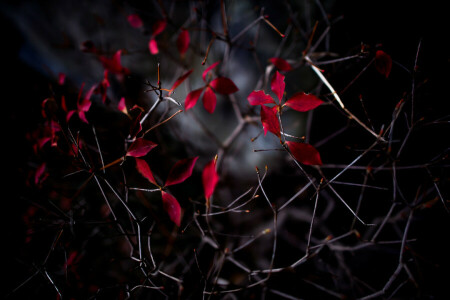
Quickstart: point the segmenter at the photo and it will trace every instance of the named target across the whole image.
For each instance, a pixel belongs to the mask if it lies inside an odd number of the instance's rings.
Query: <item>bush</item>
[[[67,299],[228,298],[311,299],[344,298],[430,298],[444,295],[445,279],[435,274],[445,271],[449,222],[447,197],[448,119],[439,84],[444,79],[434,73],[433,41],[426,27],[420,35],[409,35],[400,50],[392,37],[389,17],[379,28],[381,37],[370,31],[365,39],[364,25],[384,11],[382,3],[372,11],[352,9],[333,2],[188,1],[122,2],[107,6],[82,1],[66,16],[67,2],[56,5],[51,21],[36,14],[34,20],[42,21],[39,35],[26,12],[33,4],[7,7],[13,19],[23,21],[23,37],[46,35],[45,44],[24,44],[19,56],[41,74],[27,69],[37,80],[26,111],[19,104],[13,107],[24,119],[11,140],[22,149],[10,155],[26,163],[14,163],[13,186],[15,203],[9,210],[20,213],[20,220],[11,214],[7,224],[20,224],[7,236],[13,243],[10,266],[14,272],[5,295],[11,299],[41,296]],[[12,75],[11,82],[20,89],[23,85]],[[82,24],[69,23],[82,15]],[[47,12],[50,4],[40,7]]]

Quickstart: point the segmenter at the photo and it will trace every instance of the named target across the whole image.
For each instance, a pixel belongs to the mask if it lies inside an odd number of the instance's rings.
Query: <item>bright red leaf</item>
[[[207,163],[203,170],[202,175],[202,181],[204,189],[205,198],[208,200],[212,195],[219,180],[219,177],[216,171],[216,158],[211,161]]]
[[[177,39],[177,47],[180,54],[181,55],[183,56],[186,52],[188,49],[190,41],[190,36],[188,31],[184,29],[182,29]]]
[[[266,135],[268,130],[274,134],[279,137],[281,136],[280,131],[280,125],[275,111],[272,109],[263,105],[261,105],[261,120],[264,130],[264,135]]]
[[[210,82],[210,86],[218,93],[226,95],[234,93],[238,91],[238,89],[234,83],[233,82],[233,81],[228,78],[222,77],[218,77]]]
[[[272,90],[277,96],[280,101],[282,100],[285,88],[284,76],[277,71],[276,72],[272,78],[271,83],[271,88]]]
[[[168,186],[180,183],[184,181],[192,175],[193,169],[198,158],[199,157],[193,157],[195,158],[191,158],[183,159],[179,161],[174,165],[170,171],[167,179],[164,186]]]
[[[128,111],[126,105],[125,99],[126,98],[122,97],[119,102],[118,105],[118,109],[125,114],[128,115]]]
[[[130,14],[132,15],[128,15],[127,20],[132,27],[135,28],[139,28],[143,26],[143,23],[139,15],[137,14]]]
[[[203,88],[201,88],[190,92],[187,96],[185,100],[185,110],[187,110],[195,106],[195,105],[200,97],[203,90]]]
[[[297,111],[304,112],[311,110],[315,108],[323,103],[323,101],[315,96],[310,94],[306,94],[302,92],[294,94],[290,99],[286,101],[285,105]]]
[[[159,50],[158,51],[158,46],[156,41],[153,37],[149,42],[148,46],[149,46],[150,53],[154,55],[157,54],[158,54]]]
[[[288,145],[289,149],[294,157],[299,162],[306,165],[322,165],[320,154],[312,145],[304,143],[294,142],[287,141],[286,144]]]
[[[271,103],[276,104],[272,97],[271,96],[264,93],[265,92],[261,90],[259,91],[255,91],[251,92],[247,99],[251,106],[252,105],[256,105],[269,104]]]
[[[204,107],[208,112],[212,114],[214,111],[216,106],[217,100],[216,96],[214,92],[211,88],[207,87],[206,88],[203,97],[203,103]]]
[[[270,58],[269,60],[275,67],[281,71],[290,71],[293,69],[291,65],[285,60],[280,58]]]
[[[158,186],[155,179],[149,166],[145,160],[136,158],[136,167],[139,173],[150,182],[155,185]]]
[[[171,95],[176,88],[193,72],[193,69],[191,69],[178,78],[173,85],[170,90],[169,95]]]
[[[389,75],[391,71],[392,65],[392,60],[390,56],[383,51],[379,49],[376,53],[375,60],[375,66],[378,72],[388,78]]]
[[[167,193],[163,191],[161,191],[162,195],[163,206],[164,210],[168,213],[170,219],[178,226],[180,226],[181,220],[181,208],[176,198],[170,194]]]
[[[144,156],[151,150],[155,147],[157,146],[157,144],[152,142],[153,141],[146,140],[142,138],[138,138],[130,145],[126,154],[126,156],[136,157],[140,157]]]

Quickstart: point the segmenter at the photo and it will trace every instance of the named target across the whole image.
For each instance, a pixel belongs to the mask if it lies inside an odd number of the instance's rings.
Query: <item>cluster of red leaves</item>
[[[215,109],[217,101],[216,93],[227,95],[234,93],[238,91],[238,89],[231,79],[224,77],[218,77],[210,81],[207,77],[209,72],[221,62],[219,61],[212,64],[212,65],[205,69],[202,75],[203,81],[205,82],[204,86],[198,89],[191,91],[187,96],[185,100],[185,109],[188,110],[195,106],[195,105],[203,94],[203,103],[204,107],[209,113],[213,113]]]
[[[313,95],[300,92],[295,94],[282,104],[285,88],[284,75],[276,71],[271,81],[271,90],[278,97],[278,102],[273,99],[274,98],[261,90],[251,92],[247,99],[251,106],[260,105],[261,109],[261,121],[264,131],[264,135],[266,135],[268,131],[281,138],[281,129],[279,117],[281,115],[282,111],[285,106],[300,112],[306,112],[316,108],[324,102]],[[320,165],[322,164],[319,153],[313,146],[308,144],[295,142],[286,142],[291,152],[298,161],[307,165]],[[266,104],[273,104],[274,106],[270,107],[266,106]],[[273,62],[274,64],[278,62],[279,64],[279,60]]]

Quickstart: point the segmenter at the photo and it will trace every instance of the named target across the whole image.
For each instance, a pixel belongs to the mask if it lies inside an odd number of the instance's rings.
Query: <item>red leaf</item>
[[[127,114],[128,116],[128,111],[126,105],[125,99],[126,98],[122,97],[119,102],[118,105],[118,109],[125,114]]]
[[[208,112],[212,114],[214,112],[216,105],[217,100],[216,96],[214,92],[211,88],[207,87],[206,88],[203,97],[203,103],[204,107]]]
[[[277,71],[276,71],[275,75],[272,77],[271,84],[271,88],[272,90],[277,96],[280,101],[282,100],[285,88],[284,76]]]
[[[150,53],[154,55],[159,53],[157,52],[159,52],[156,40],[153,37],[149,42],[148,46],[149,46]]]
[[[205,197],[208,200],[214,192],[216,185],[219,180],[219,177],[216,171],[216,158],[215,158],[207,164],[206,165],[203,170],[202,175],[202,181],[204,189]]]
[[[263,105],[261,105],[261,120],[264,130],[264,135],[266,135],[268,130],[274,134],[279,137],[281,136],[280,131],[280,125],[275,111],[272,109]]]
[[[63,94],[61,97],[61,108],[66,112],[68,111],[66,102],[65,97]]]
[[[375,66],[378,72],[388,78],[389,75],[391,71],[392,65],[392,60],[390,56],[383,51],[379,49],[376,53],[375,60]]]
[[[136,166],[139,173],[145,178],[153,184],[157,186],[158,186],[155,179],[154,178],[151,170],[149,166],[145,160],[136,158]]]
[[[197,102],[203,90],[203,88],[201,88],[190,92],[187,96],[185,100],[185,110],[187,110],[193,107]]]
[[[99,58],[103,65],[105,69],[113,73],[118,74],[128,74],[129,70],[121,65],[121,50],[119,50],[112,56],[114,57],[110,58],[104,56],[100,56]]]
[[[162,195],[163,206],[164,210],[168,213],[170,219],[178,226],[180,226],[181,220],[181,208],[176,198],[170,194],[167,193],[163,191],[161,191]]]
[[[238,91],[238,89],[234,83],[233,82],[233,81],[228,78],[224,77],[219,77],[210,82],[210,86],[218,93],[226,95],[234,93]]]
[[[206,77],[208,72],[209,72],[214,68],[221,62],[219,61],[212,64],[212,65],[205,69],[202,75],[203,80],[206,82]]]
[[[168,177],[166,181],[165,186],[168,186],[180,183],[184,181],[192,175],[192,172],[198,157],[193,157],[195,158],[191,158],[183,159],[177,162],[172,168],[169,173]]]
[[[130,145],[126,154],[126,156],[139,157],[144,156],[151,150],[158,145],[148,140],[146,140],[142,138],[138,138]]]
[[[173,85],[170,90],[169,95],[171,95],[176,88],[193,72],[193,69],[191,69],[178,78]]]
[[[180,33],[177,39],[177,47],[180,54],[181,55],[183,56],[186,52],[188,49],[190,41],[190,36],[188,31],[184,29],[180,32]]]
[[[158,35],[163,31],[164,31],[165,28],[167,24],[168,23],[164,20],[159,20],[155,22],[152,27],[152,34],[154,37]]]
[[[267,104],[271,103],[276,104],[272,97],[271,96],[264,93],[265,92],[261,90],[259,91],[253,91],[247,98],[247,99],[251,106],[252,105],[258,105]]]
[[[132,27],[135,28],[139,28],[143,26],[143,23],[141,19],[138,14],[132,14],[127,17],[127,20]]]
[[[65,81],[66,75],[63,73],[59,73],[58,76],[58,83],[59,85],[63,85]]]
[[[270,62],[275,65],[275,67],[281,71],[290,71],[293,69],[291,65],[285,60],[280,58],[269,58]]]
[[[36,185],[41,182],[45,180],[46,176],[47,177],[45,173],[46,163],[42,163],[37,169],[35,173],[35,175],[34,180]]]
[[[286,143],[288,146],[292,154],[298,162],[302,163],[306,165],[322,165],[320,154],[312,145],[304,143],[294,142],[287,141]]]
[[[287,100],[285,104],[291,108],[297,111],[304,112],[311,110],[322,104],[323,102],[322,100],[313,95],[307,94],[301,92],[295,94],[289,99]]]

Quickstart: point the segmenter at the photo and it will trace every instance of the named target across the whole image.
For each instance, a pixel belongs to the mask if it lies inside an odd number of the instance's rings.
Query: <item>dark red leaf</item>
[[[184,29],[182,29],[177,39],[177,47],[180,54],[181,55],[183,56],[186,52],[188,49],[190,41],[190,36],[188,31]]]
[[[294,142],[287,141],[286,144],[288,145],[289,149],[294,157],[299,162],[306,165],[322,165],[320,154],[312,145],[304,143]]]
[[[154,37],[160,34],[165,29],[167,24],[166,20],[159,20],[155,22],[152,27],[152,34]]]
[[[390,56],[383,51],[379,49],[376,53],[375,60],[375,66],[378,72],[388,78],[389,75],[391,71],[392,65],[392,60]]]
[[[174,222],[177,226],[180,226],[181,220],[181,208],[178,201],[177,200],[174,196],[163,191],[161,191],[162,195],[163,206],[164,210],[168,213],[169,217],[173,223]]]
[[[208,112],[212,114],[214,112],[216,105],[217,100],[216,96],[214,92],[211,88],[207,87],[206,88],[203,97],[203,103],[204,107]]]
[[[136,158],[136,166],[139,173],[151,183],[157,186],[158,186],[155,179],[149,166],[145,160]]]
[[[272,97],[271,96],[264,93],[265,92],[261,90],[259,91],[255,91],[251,92],[247,99],[251,106],[252,105],[258,105],[267,104],[271,103],[276,104]]]
[[[113,73],[118,74],[129,74],[129,70],[121,65],[121,50],[119,50],[112,56],[114,57],[110,58],[104,56],[100,56],[99,58],[103,65],[105,69]]]
[[[195,158],[191,158],[183,159],[177,162],[172,168],[169,173],[168,177],[166,181],[165,186],[168,186],[180,183],[184,181],[192,175],[192,172],[198,157],[193,157]]]
[[[62,110],[66,112],[68,111],[66,102],[65,97],[63,94],[61,97],[61,108],[64,109]]]
[[[202,181],[204,189],[205,198],[208,200],[212,195],[219,180],[219,177],[216,171],[216,158],[211,161],[207,163],[203,170],[202,175]]]
[[[212,64],[212,65],[205,69],[202,75],[203,80],[206,82],[206,77],[208,72],[209,72],[214,68],[221,62],[219,61]]]
[[[280,58],[269,58],[270,62],[275,65],[275,67],[281,71],[290,71],[292,70],[292,66],[285,60]]]
[[[127,17],[127,20],[132,27],[135,28],[139,28],[143,26],[143,23],[139,15],[137,14],[132,14]]]
[[[275,111],[272,109],[263,105],[261,105],[261,120],[264,130],[264,135],[266,135],[268,130],[274,134],[279,137],[281,136],[280,131],[280,125]]]
[[[146,140],[142,138],[138,138],[130,145],[126,154],[126,156],[139,157],[144,156],[151,150],[158,145],[148,140]]]
[[[154,55],[159,53],[157,52],[159,52],[156,40],[153,37],[149,42],[148,46],[149,46],[150,53]]]
[[[210,86],[218,93],[226,95],[234,93],[238,91],[238,89],[234,83],[233,82],[233,81],[228,78],[224,77],[219,77],[210,82]]]
[[[63,85],[65,81],[66,75],[63,73],[59,73],[58,76],[58,83],[59,85]]]
[[[315,108],[323,103],[323,101],[315,96],[310,94],[306,94],[302,92],[294,94],[290,99],[287,100],[285,104],[291,108],[298,111],[303,112],[305,112],[311,110]]]
[[[285,88],[284,76],[277,71],[276,72],[272,78],[271,83],[271,88],[272,90],[277,96],[280,101],[282,100]]]
[[[194,107],[198,100],[201,95],[203,88],[201,88],[190,92],[187,96],[185,100],[185,110],[192,109],[190,108]]]
[[[169,95],[171,95],[176,88],[193,72],[193,69],[191,69],[178,78],[173,85],[170,90]]]
[[[46,163],[42,163],[37,169],[35,173],[34,180],[34,181],[36,185],[41,182],[44,181],[47,176],[45,173]]]

